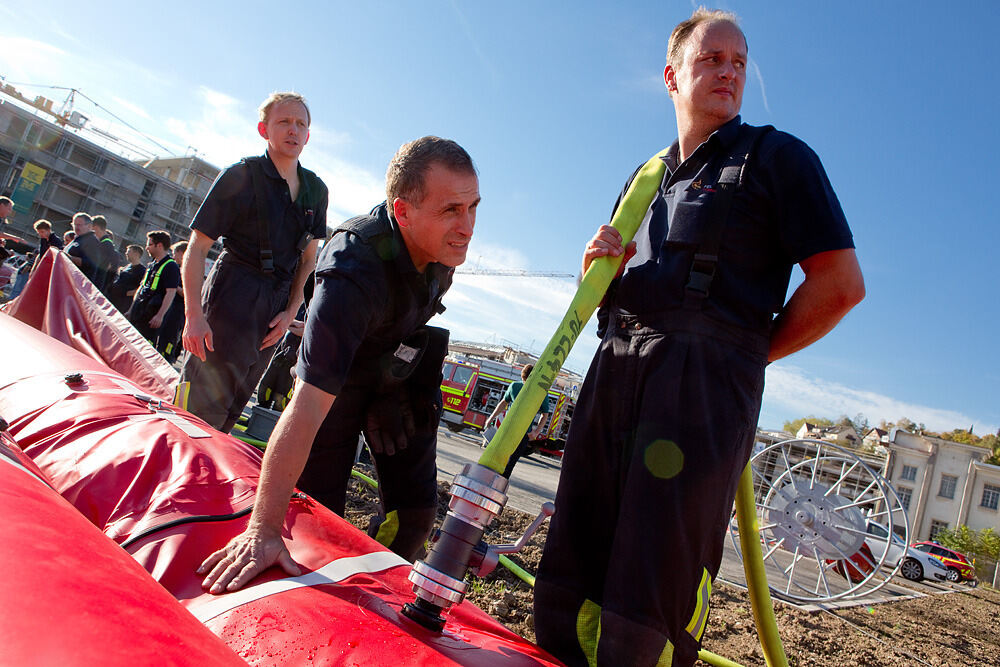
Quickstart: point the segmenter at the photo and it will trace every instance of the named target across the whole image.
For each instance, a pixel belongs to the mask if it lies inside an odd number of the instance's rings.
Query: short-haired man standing
[[[38,252],[31,270],[39,263],[49,248],[55,248],[61,250],[63,247],[63,242],[57,234],[53,234],[51,224],[48,220],[40,219],[34,223],[33,227],[39,238]]]
[[[132,244],[127,246],[125,254],[128,265],[120,268],[110,290],[110,299],[119,311],[126,313],[129,309],[136,293],[143,280],[145,269],[140,263],[144,252],[141,246]]]
[[[148,233],[146,250],[152,259],[146,268],[145,275],[127,315],[128,319],[145,338],[155,345],[159,331],[180,287],[181,276],[179,267],[170,254],[170,234],[164,231],[153,231]]]
[[[115,246],[113,238],[107,228],[107,221],[104,215],[94,215],[92,219],[93,230],[100,244],[101,254],[97,272],[97,279],[96,283],[103,294],[108,295],[110,291],[110,287],[113,282],[122,259]]]
[[[392,550],[410,560],[419,554],[433,524],[437,504],[435,452],[437,428],[441,410],[441,365],[447,350],[447,331],[423,326],[433,315],[444,310],[440,300],[451,284],[453,269],[465,260],[480,199],[477,173],[469,155],[455,141],[426,137],[401,146],[390,164],[386,179],[387,200],[366,216],[351,219],[339,227],[325,247],[317,266],[315,292],[310,304],[298,362],[296,390],[268,442],[252,517],[246,531],[204,561],[198,571],[207,575],[202,585],[214,593],[236,590],[272,564],[278,563],[290,574],[298,574],[280,534],[296,479],[300,488],[336,512],[343,514],[345,494],[359,434],[363,431],[372,450],[379,481],[384,521],[374,523],[368,531]]]
[[[817,156],[802,142],[785,132],[742,125],[739,115],[746,73],[747,43],[732,14],[701,9],[675,28],[669,41],[664,81],[675,108],[678,140],[659,157],[648,162],[619,200],[622,212],[649,216],[636,235],[636,245],[623,249],[619,233],[604,225],[584,249],[583,270],[598,256],[625,256],[624,272],[608,292],[598,318],[604,337],[585,381],[569,433],[553,517],[536,581],[534,617],[539,644],[568,665],[689,665],[694,663],[707,620],[709,592],[721,560],[723,540],[738,481],[751,453],[762,396],[765,366],[822,338],[864,295],[864,284],[845,217]],[[797,262],[806,278],[785,303],[791,268]]]
[[[187,351],[180,380],[189,384],[185,407],[222,432],[228,432],[240,416],[270,358],[273,346],[281,339],[303,301],[302,287],[313,269],[319,240],[326,235],[327,186],[312,172],[301,167],[298,159],[309,138],[310,114],[303,97],[295,93],[273,93],[260,107],[259,135],[268,142],[264,156],[245,159],[222,172],[191,223],[192,231],[184,270],[185,324],[182,343]],[[205,282],[204,267],[208,252],[215,240],[221,236],[224,248]]]
[[[66,247],[64,251],[89,280],[99,287],[98,283],[99,277],[98,273],[103,252],[98,239],[93,230],[92,220],[91,216],[83,212],[77,212],[72,219],[72,225],[75,236],[72,241]]]

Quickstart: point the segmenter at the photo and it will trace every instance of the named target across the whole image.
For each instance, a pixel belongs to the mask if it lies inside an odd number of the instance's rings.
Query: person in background
[[[34,270],[35,266],[39,263],[49,248],[63,249],[63,242],[58,235],[53,234],[50,221],[43,219],[39,219],[34,223],[33,227],[39,238],[38,250],[30,270]]]
[[[78,212],[73,216],[72,223],[75,238],[66,246],[64,251],[89,280],[101,289],[98,283],[100,276],[99,272],[104,252],[97,237],[94,232],[91,216],[83,212]]]
[[[141,263],[144,252],[141,246],[134,244],[127,246],[125,255],[128,264],[119,269],[110,289],[110,300],[120,312],[125,313],[129,310],[134,299],[135,294],[142,282],[145,270]]]
[[[74,240],[76,236],[76,232],[72,229],[70,229],[63,234],[63,247],[68,246]]]
[[[156,347],[168,362],[173,363],[177,360],[179,354],[182,349],[181,342],[181,335],[184,324],[184,301],[183,286],[177,292],[173,302],[168,310],[157,336]],[[171,246],[171,256],[181,270],[182,282],[183,285],[183,269],[185,252],[188,246],[188,241],[178,241]]]
[[[502,476],[509,479],[514,468],[520,458],[531,454],[534,440],[538,440],[546,425],[551,415],[550,399],[547,393],[537,412],[533,426],[523,437],[516,450],[511,455]],[[523,387],[524,383],[534,368],[534,364],[530,364],[521,369],[521,381],[512,382],[508,387],[503,397],[486,420],[485,425],[488,426],[513,403]]]
[[[107,228],[107,221],[104,215],[96,215],[92,217],[93,231],[100,242],[101,255],[97,272],[97,281],[95,281],[101,291],[107,296],[114,281],[118,267],[123,263],[123,259],[116,249],[112,233]]]
[[[19,295],[25,286],[34,263],[35,257],[34,253],[28,252],[25,257],[25,261],[18,269],[12,290],[9,298],[13,299]]]
[[[170,234],[164,231],[157,230],[147,233],[146,251],[153,260],[147,265],[142,283],[136,294],[132,305],[127,315],[128,319],[145,338],[154,344],[167,312],[174,300],[181,283],[180,269],[170,254]]]
[[[8,197],[4,196],[0,196],[0,227],[9,224],[6,219],[10,217],[13,211],[13,201]]]

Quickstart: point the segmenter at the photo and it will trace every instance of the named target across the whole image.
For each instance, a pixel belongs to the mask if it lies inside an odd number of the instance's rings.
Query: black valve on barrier
[[[471,569],[479,576],[485,576],[494,569],[500,553],[512,553],[521,549],[545,519],[554,512],[554,504],[545,503],[540,514],[517,543],[511,545],[489,546],[481,539],[487,526],[502,510],[506,503],[508,480],[488,467],[478,464],[467,464],[455,478],[451,487],[449,508],[444,521],[432,540],[431,550],[425,560],[415,562],[408,578],[414,585],[415,601],[404,605],[402,613],[421,625],[435,632],[440,632],[446,624],[441,612],[462,601],[466,592],[465,574]]]

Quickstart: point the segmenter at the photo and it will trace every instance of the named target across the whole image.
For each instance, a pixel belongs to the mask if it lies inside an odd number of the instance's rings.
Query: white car
[[[913,581],[920,581],[925,578],[934,581],[947,581],[948,570],[940,561],[929,554],[909,547],[896,535],[891,535],[891,540],[887,541],[889,532],[885,526],[869,520],[866,529],[867,535],[865,542],[876,562],[882,559],[883,554],[889,549],[885,559],[884,566],[894,567],[902,561],[899,572],[907,579]]]

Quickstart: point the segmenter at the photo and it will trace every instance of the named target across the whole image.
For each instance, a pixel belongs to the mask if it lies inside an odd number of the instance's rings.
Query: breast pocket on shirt
[[[676,200],[671,203],[668,232],[665,240],[668,245],[677,244],[688,246],[696,246],[703,242],[704,229],[709,217],[715,193],[704,189],[693,190],[689,188],[682,192]]]

